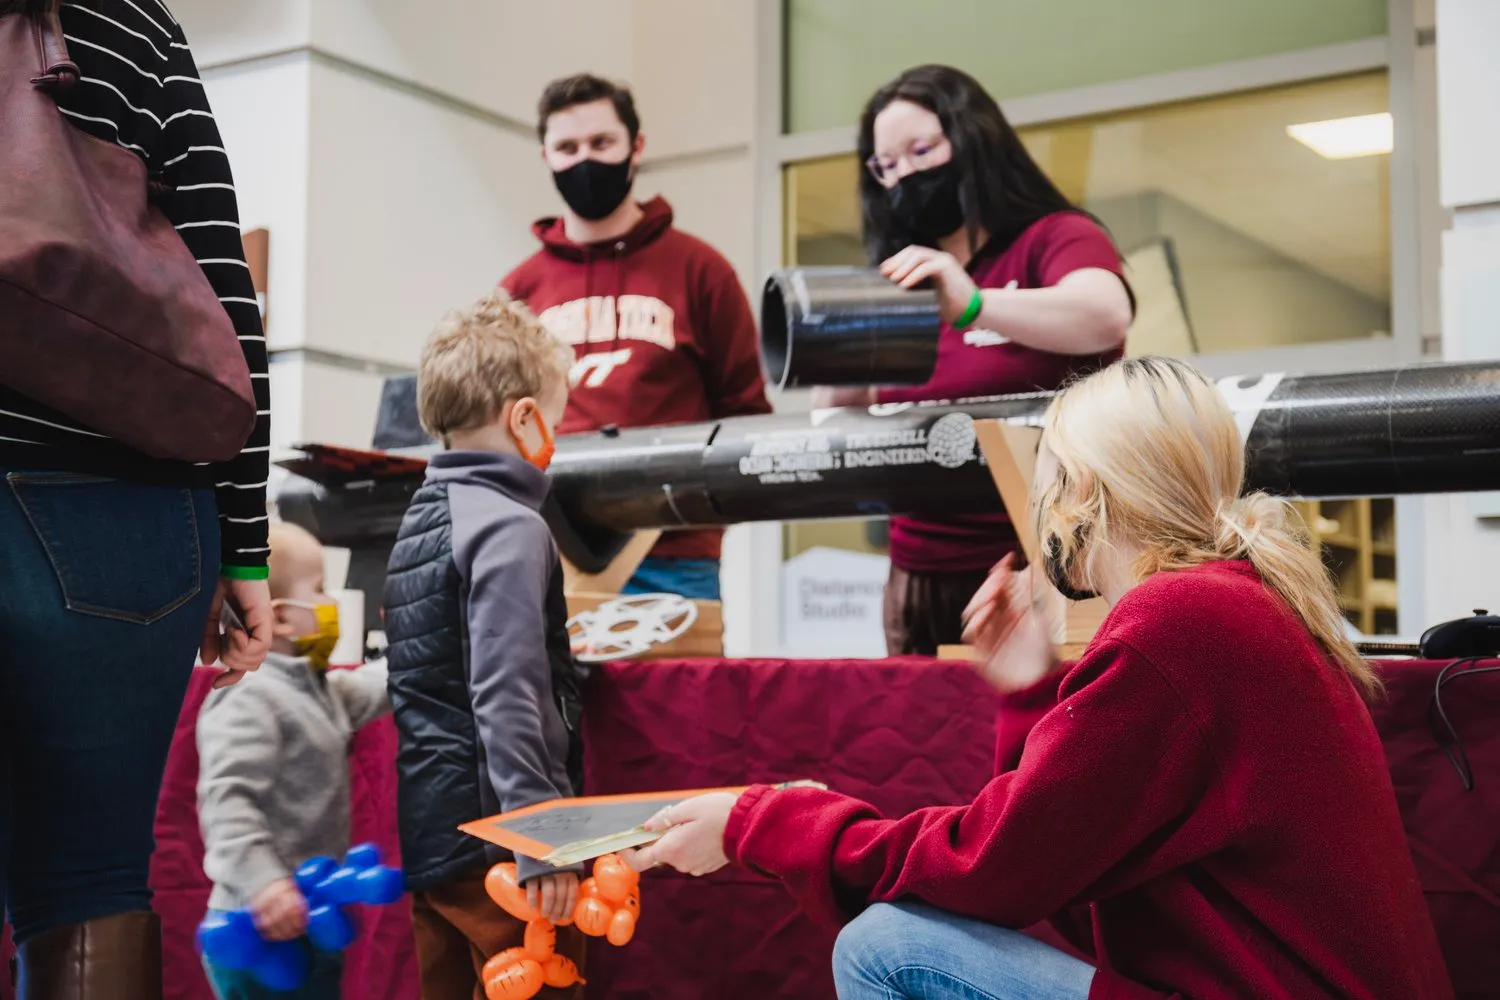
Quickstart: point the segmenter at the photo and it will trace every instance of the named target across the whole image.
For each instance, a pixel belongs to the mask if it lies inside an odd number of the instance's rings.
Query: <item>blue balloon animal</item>
[[[346,950],[356,937],[355,925],[345,908],[353,904],[380,905],[396,902],[406,890],[401,870],[382,865],[378,846],[366,844],[351,848],[342,865],[327,857],[313,858],[298,869],[294,878],[308,905],[307,940],[315,950],[332,953]],[[261,937],[248,910],[242,909],[207,915],[197,930],[198,952],[219,968],[249,972],[262,986],[275,991],[291,992],[305,983],[310,972],[310,955],[302,941],[267,942]]]

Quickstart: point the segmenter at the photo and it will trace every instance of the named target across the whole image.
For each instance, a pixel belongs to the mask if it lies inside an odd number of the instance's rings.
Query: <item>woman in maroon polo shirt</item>
[[[905,288],[929,281],[937,288],[944,321],[933,379],[917,389],[824,390],[816,395],[820,405],[852,405],[971,397],[1057,389],[1075,374],[1095,369],[1120,357],[1133,306],[1118,250],[1099,224],[1070,204],[1033,161],[992,97],[969,75],[944,65],[911,68],[871,97],[860,122],[858,148],[866,167],[860,188],[866,249],[885,275]],[[993,565],[1019,545],[1005,514],[892,518],[890,536],[891,571],[886,593],[885,628],[890,654],[935,654],[938,646],[961,641],[960,613]]]
[[[754,786],[741,794],[718,792],[678,803],[647,823],[664,836],[633,859],[638,868],[660,863],[701,875],[732,862],[781,880],[815,919],[847,923],[833,952],[840,1000],[1055,998],[1062,1000],[1145,1000],[1162,997],[1450,1000],[1453,995],[1405,835],[1381,743],[1363,699],[1381,687],[1347,637],[1333,582],[1300,535],[1288,503],[1257,492],[1243,497],[1244,449],[1233,415],[1210,381],[1181,361],[1143,357],[1119,362],[1066,389],[1048,408],[1033,493],[1042,573],[1062,593],[1101,594],[1111,611],[1078,663],[1060,666],[1025,575],[1004,560],[974,598],[970,627],[986,679],[1003,691],[1056,692],[1057,703],[1030,731],[1017,768],[994,777],[969,804],[926,808],[895,819],[832,789]],[[1017,931],[1049,920],[1089,961],[1080,960]]]

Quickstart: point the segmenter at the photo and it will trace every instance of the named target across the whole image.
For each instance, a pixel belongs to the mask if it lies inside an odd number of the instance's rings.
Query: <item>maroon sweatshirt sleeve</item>
[[[868,903],[914,898],[958,914],[1018,929],[1044,920],[1071,903],[1119,891],[1194,859],[1152,855],[1153,843],[1202,796],[1216,768],[1211,748],[1167,680],[1144,657],[1118,643],[1091,650],[1063,681],[1059,705],[1035,726],[1017,769],[993,778],[970,806],[927,808],[895,820],[883,819],[871,806],[836,793],[814,789],[772,790],[758,785],[740,797],[725,834],[726,853],[735,862],[782,880],[814,918],[835,923],[853,916]]]
[[[994,773],[999,774],[1013,770],[1018,767],[1031,731],[1058,703],[1060,683],[1066,675],[1060,671],[1044,677],[1030,687],[1001,696],[996,722],[996,747]]]
[[[704,359],[703,376],[710,413],[713,419],[771,412],[761,365],[757,328],[749,302],[734,271],[720,257],[703,270],[705,312],[701,320]]]

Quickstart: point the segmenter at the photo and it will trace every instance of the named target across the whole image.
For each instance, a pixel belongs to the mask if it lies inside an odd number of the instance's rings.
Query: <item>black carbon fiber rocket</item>
[[[1000,500],[975,443],[975,419],[1038,424],[1050,393],[734,418],[708,423],[559,437],[551,517],[563,553],[582,569],[601,568],[633,529],[915,513],[959,514],[999,510]],[[1316,375],[1268,375],[1220,381],[1247,442],[1247,486],[1306,498],[1500,490],[1500,362],[1482,362]],[[314,530],[330,545],[389,544],[418,476],[396,478],[364,477],[321,485],[293,478],[277,497],[283,515]],[[376,446],[417,446],[409,380],[388,383],[386,411]]]

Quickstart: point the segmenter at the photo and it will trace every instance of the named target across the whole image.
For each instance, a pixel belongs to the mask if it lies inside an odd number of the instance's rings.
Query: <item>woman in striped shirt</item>
[[[76,128],[137,155],[168,192],[162,207],[197,260],[232,321],[251,372],[259,419],[241,456],[223,465],[195,466],[149,459],[5,387],[0,373],[0,626],[0,904],[6,904],[21,957],[21,996],[33,1000],[62,996],[154,1000],[161,996],[159,936],[147,882],[155,807],[170,740],[196,652],[229,668],[217,683],[230,683],[258,665],[269,644],[271,618],[267,588],[268,375],[262,324],[242,246],[233,181],[219,132],[181,28],[160,0],[81,0],[61,4],[60,24],[81,80],[59,98],[59,109]],[[220,604],[228,600],[248,628],[219,636]],[[47,8],[47,0],[0,0],[0,17]],[[0,71],[24,87],[31,67],[2,66]]]

